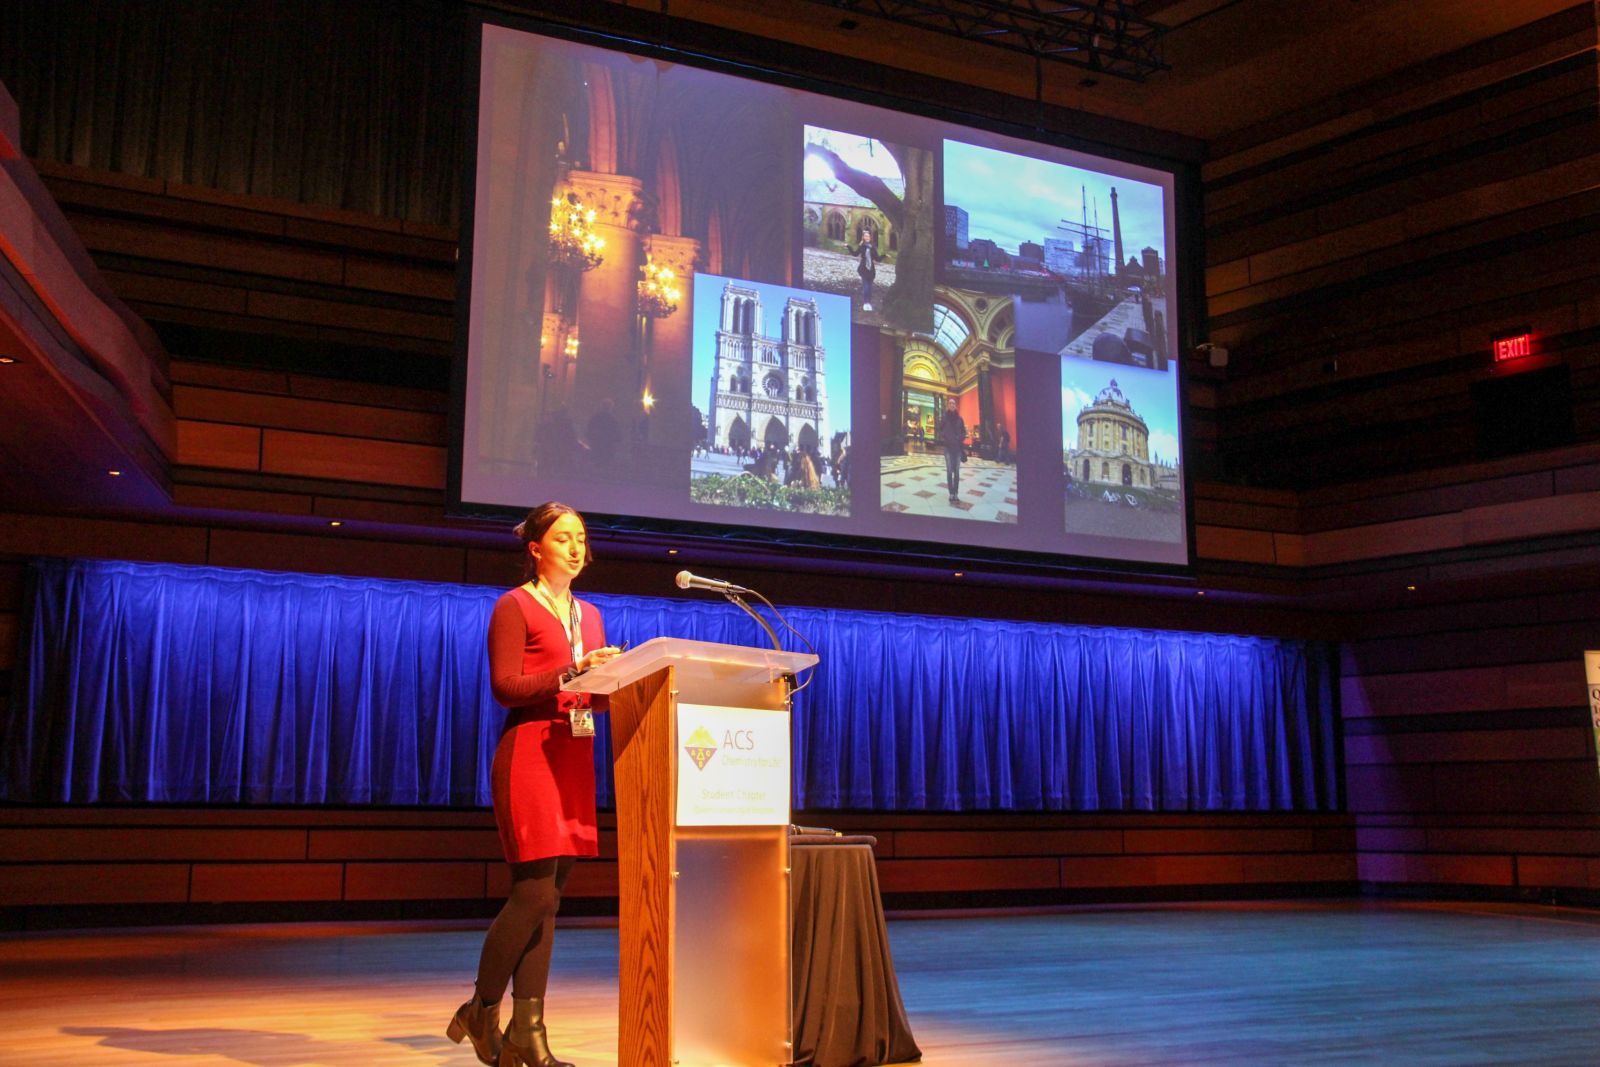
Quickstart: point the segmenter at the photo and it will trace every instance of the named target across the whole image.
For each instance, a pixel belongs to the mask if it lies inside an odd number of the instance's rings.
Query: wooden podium
[[[785,676],[816,664],[814,655],[672,638],[656,638],[567,683],[568,690],[611,695],[620,888],[619,1067],[752,1067],[787,1064],[792,1060],[788,822],[790,803],[789,707]]]

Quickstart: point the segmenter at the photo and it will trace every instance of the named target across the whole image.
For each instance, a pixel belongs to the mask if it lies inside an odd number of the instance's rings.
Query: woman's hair
[[[536,577],[536,569],[531,553],[527,551],[527,546],[539,542],[557,519],[564,515],[573,515],[583,522],[581,514],[568,505],[553,501],[548,501],[530,510],[524,520],[515,527],[513,532],[524,542],[523,562],[524,566],[524,581],[530,581]],[[585,567],[593,562],[592,552],[586,541],[584,557]]]

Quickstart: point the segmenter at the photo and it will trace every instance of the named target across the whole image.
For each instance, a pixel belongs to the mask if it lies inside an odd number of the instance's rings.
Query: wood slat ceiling
[[[1572,0],[1148,0],[1131,6],[1139,14],[1171,27],[1163,40],[1164,60],[1172,67],[1140,84],[1111,77],[1086,80],[1084,70],[1044,63],[1042,85],[1045,101],[1209,141],[1293,112],[1390,73],[1478,43],[1573,7]],[[1027,98],[1035,97],[1035,64],[1011,53],[866,16],[849,16],[821,3],[774,3],[764,0],[625,0],[624,6],[670,15]]]

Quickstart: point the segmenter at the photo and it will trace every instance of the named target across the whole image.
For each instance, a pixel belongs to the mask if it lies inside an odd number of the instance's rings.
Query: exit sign
[[[1529,332],[1523,332],[1514,335],[1493,339],[1492,344],[1493,361],[1499,363],[1528,356],[1533,353],[1533,335]]]

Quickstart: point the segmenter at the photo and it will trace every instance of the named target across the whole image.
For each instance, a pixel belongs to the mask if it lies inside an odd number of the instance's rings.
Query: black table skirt
[[[894,971],[870,839],[798,836],[791,839],[793,937],[794,1063],[803,1067],[873,1067],[919,1060],[922,1056],[911,1033]]]

